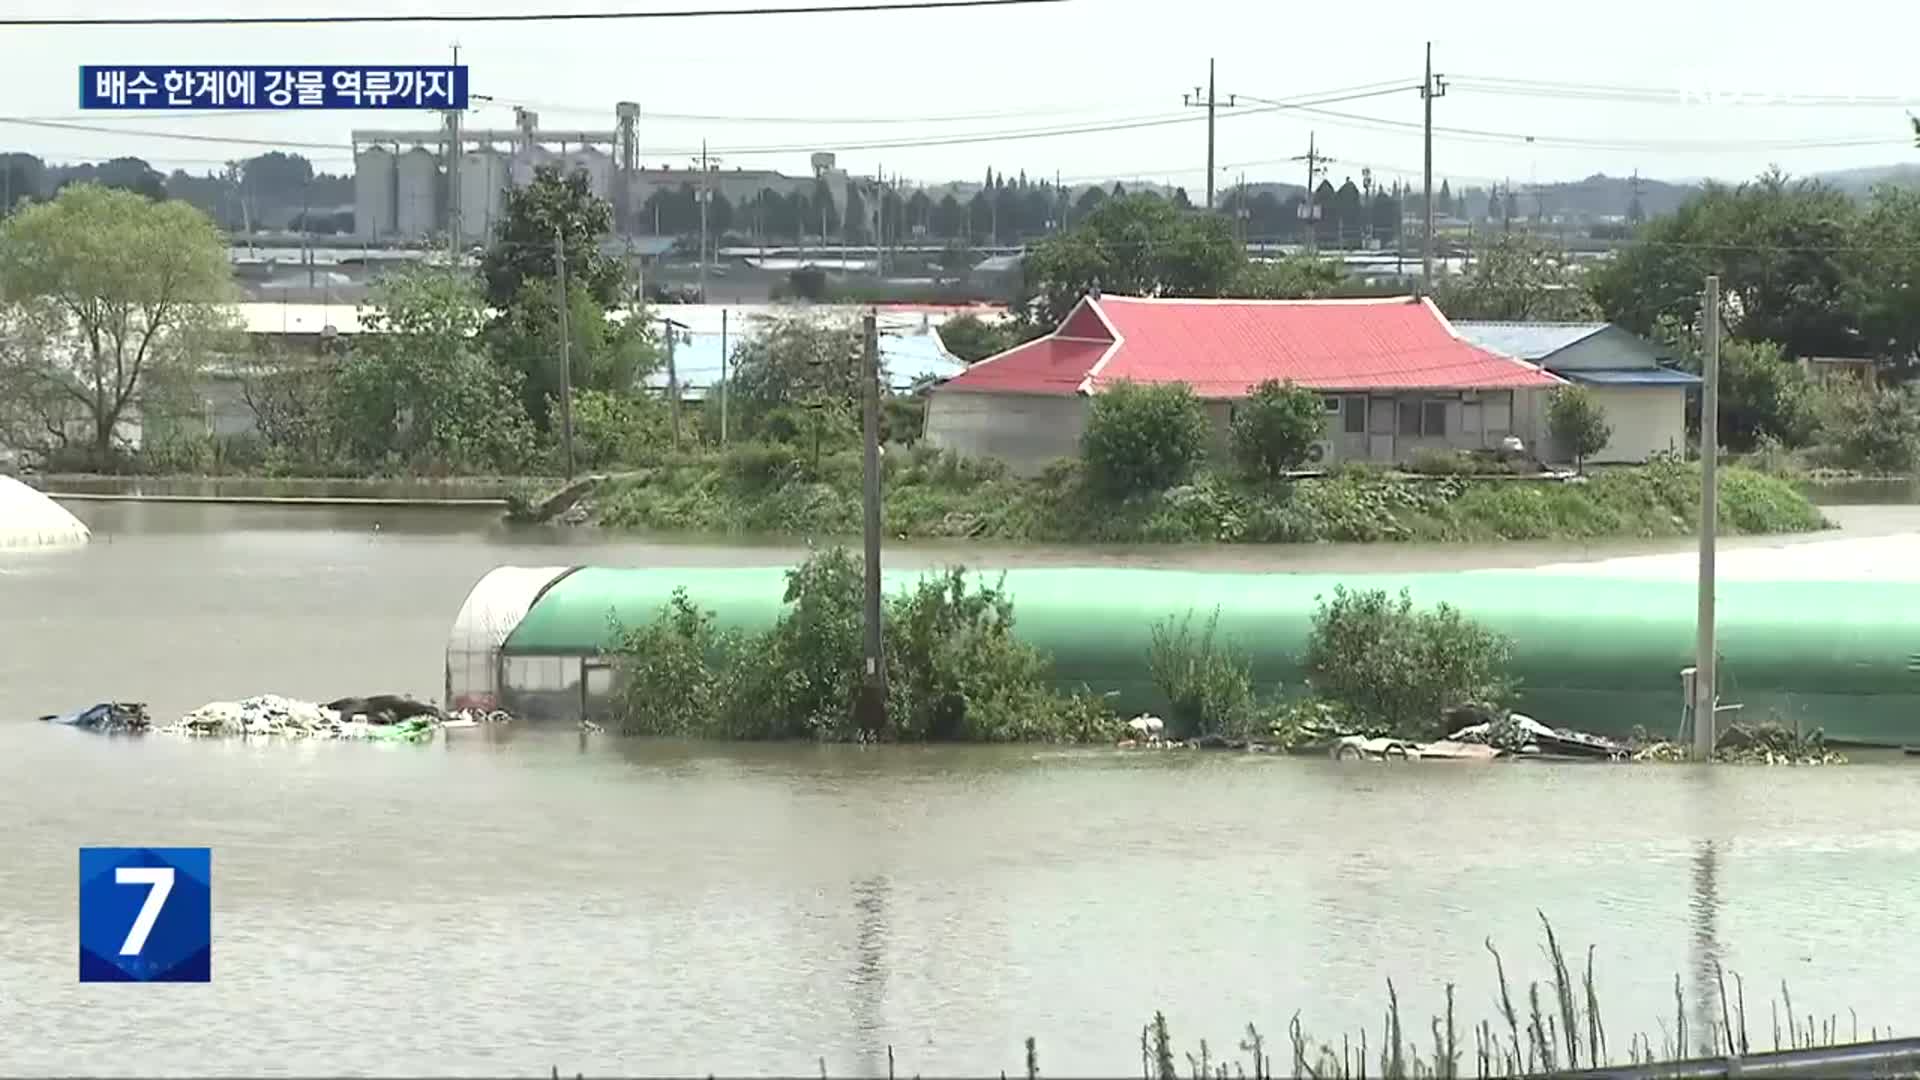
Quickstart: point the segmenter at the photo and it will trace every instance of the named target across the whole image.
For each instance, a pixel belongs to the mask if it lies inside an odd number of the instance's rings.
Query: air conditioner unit
[[[1309,445],[1307,456],[1307,464],[1311,466],[1318,466],[1323,465],[1331,461],[1333,452],[1332,444],[1328,441],[1317,441]]]

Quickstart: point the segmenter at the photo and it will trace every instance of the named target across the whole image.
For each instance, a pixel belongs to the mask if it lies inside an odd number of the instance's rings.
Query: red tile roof
[[[1188,383],[1201,398],[1238,398],[1266,379],[1282,379],[1320,390],[1450,390],[1552,387],[1561,381],[1535,365],[1492,353],[1458,337],[1440,313],[1424,300],[1408,298],[1318,301],[1267,301],[1107,297],[1087,297],[1054,334],[981,361],[944,384],[944,389],[1047,394],[1092,393],[1119,381]]]

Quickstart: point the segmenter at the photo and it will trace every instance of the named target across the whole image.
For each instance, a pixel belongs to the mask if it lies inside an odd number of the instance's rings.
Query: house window
[[[1340,413],[1343,406],[1343,399],[1336,395],[1327,395],[1323,397],[1323,411],[1329,414]]]
[[[1346,397],[1344,411],[1344,431],[1348,434],[1365,434],[1366,428],[1368,399],[1362,396]]]
[[[1398,434],[1405,437],[1443,437],[1446,433],[1446,405],[1445,401],[1413,399],[1400,401],[1397,406]]]

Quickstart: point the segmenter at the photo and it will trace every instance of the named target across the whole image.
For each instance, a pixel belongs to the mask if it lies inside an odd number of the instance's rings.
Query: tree
[[[967,213],[953,193],[949,192],[932,209],[930,215],[930,230],[934,236],[943,239],[961,238],[966,226]]]
[[[1920,191],[1889,185],[1876,188],[1859,224],[1857,246],[1862,265],[1853,280],[1855,293],[1851,305],[1857,310],[1867,354],[1887,359],[1901,374],[1910,374],[1920,358]]]
[[[273,151],[241,162],[241,177],[249,196],[275,202],[299,202],[302,195],[314,178],[314,171],[310,162],[300,155]]]
[[[727,386],[730,428],[744,440],[760,438],[789,442],[820,430],[811,414],[816,412],[834,434],[851,436],[853,411],[861,387],[856,360],[862,347],[860,327],[848,321],[828,322],[801,316],[778,318],[759,334],[742,340],[733,350]]]
[[[600,249],[600,243],[613,227],[612,205],[592,193],[586,174],[577,171],[563,175],[557,168],[542,166],[526,186],[506,188],[503,213],[481,264],[487,304],[501,310],[516,302],[529,280],[554,280],[556,272],[556,238],[563,238],[569,283],[579,285],[603,310],[613,307],[624,298],[627,272],[622,260]]]
[[[1204,457],[1212,425],[1201,402],[1184,382],[1146,385],[1122,381],[1094,396],[1080,444],[1090,478],[1098,489],[1114,498],[1163,490],[1186,481]]]
[[[1790,362],[1776,343],[1733,340],[1722,341],[1718,369],[1718,445],[1739,452],[1750,451],[1765,437],[1793,449],[1807,445],[1819,431],[1815,386],[1800,366]],[[1702,370],[1699,329],[1664,320],[1653,336],[1669,346],[1688,370],[1698,373]],[[1688,423],[1692,430],[1700,428],[1698,399],[1688,403]]]
[[[448,470],[515,472],[525,467],[533,451],[533,431],[519,400],[517,378],[490,363],[475,347],[485,314],[479,284],[465,274],[438,268],[416,268],[385,276],[374,289],[362,334],[339,371],[334,394],[335,424],[348,453],[363,466],[376,468],[389,463]]]
[[[522,410],[540,432],[552,431],[554,410],[563,392],[556,284],[549,279],[528,279],[510,305],[496,314],[485,335],[493,362],[512,374],[508,381],[520,392]],[[587,289],[568,280],[568,354],[574,388],[623,395],[633,393],[645,376],[656,370],[662,357],[654,322],[643,306],[633,303],[619,320],[611,318]]]
[[[1352,282],[1339,262],[1302,254],[1285,256],[1265,261],[1249,261],[1238,271],[1223,294],[1233,297],[1255,299],[1310,299],[1337,295]]]
[[[1176,208],[1184,210],[1192,208],[1191,200],[1184,187],[1176,187],[1171,200]]]
[[[0,398],[20,395],[17,404],[33,410],[49,443],[66,445],[72,421],[85,421],[86,439],[97,464],[109,463],[122,423],[158,374],[187,365],[223,325],[222,304],[231,297],[231,272],[224,241],[206,216],[185,203],[159,202],[89,183],[64,188],[52,201],[22,208],[0,224],[0,330],[11,343],[0,342]]]
[[[1107,200],[1068,232],[1041,241],[1032,248],[1024,264],[1026,296],[1018,303],[1022,313],[1039,324],[1054,325],[1062,319],[1093,286],[1119,294],[1154,296],[1219,296],[1243,266],[1244,256],[1225,217],[1181,212],[1163,199],[1135,196]]]
[[[155,202],[166,199],[165,178],[144,160],[136,157],[118,157],[97,165],[85,164],[66,169],[56,184],[57,191],[76,184],[94,183],[107,188],[132,192]]]
[[[1508,233],[1498,237],[1462,274],[1440,282],[1435,302],[1452,319],[1515,321],[1578,321],[1595,319],[1600,313],[1573,270],[1542,242],[1529,235]]]
[[[1584,460],[1604,449],[1612,435],[1612,430],[1606,419],[1605,411],[1584,386],[1568,385],[1556,389],[1550,396],[1547,413],[1549,433],[1574,459],[1577,470],[1584,471]]]
[[[1247,399],[1237,404],[1230,429],[1230,449],[1237,464],[1250,475],[1269,480],[1277,479],[1307,461],[1312,445],[1324,435],[1326,419],[1323,395],[1287,381],[1267,380],[1258,385]]]
[[[21,153],[0,153],[0,217],[6,216],[14,206],[22,202],[38,200],[43,195],[46,178],[46,166],[37,156]]]
[[[1017,342],[1011,328],[1003,324],[990,323],[973,314],[964,314],[949,319],[938,328],[938,335],[943,346],[956,357],[970,364],[1004,351]]]
[[[1741,339],[1778,342],[1791,355],[1859,355],[1866,346],[1859,332],[1856,285],[1859,209],[1845,194],[1814,181],[1791,181],[1776,171],[1736,187],[1711,184],[1668,216],[1657,218],[1640,229],[1634,241],[1590,274],[1590,289],[1606,318],[1642,335],[1652,334],[1663,319],[1690,326],[1698,320],[1704,278],[1710,274],[1720,275],[1728,333]]]
[[[923,190],[915,190],[905,203],[905,213],[909,233],[916,227],[923,229],[936,236],[944,235],[934,228],[932,219],[933,203]]]

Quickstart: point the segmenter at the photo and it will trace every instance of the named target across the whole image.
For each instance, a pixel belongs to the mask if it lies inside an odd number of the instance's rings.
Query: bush
[[[1203,735],[1221,735],[1233,738],[1249,738],[1258,726],[1258,706],[1247,661],[1216,641],[1219,616],[1217,610],[1197,635],[1193,630],[1191,612],[1177,621],[1169,618],[1152,626],[1148,665],[1155,684],[1169,704],[1167,738],[1187,739]]]
[[[650,625],[623,633],[616,651],[622,729],[634,733],[752,739],[855,740],[852,705],[861,680],[864,578],[859,558],[835,548],[789,572],[784,611],[771,629],[749,638],[715,633],[713,619],[679,592]],[[1088,694],[1062,695],[1051,689],[1047,657],[1012,636],[1012,604],[999,587],[972,584],[962,569],[951,569],[887,600],[886,651],[889,686],[889,727],[882,737],[914,741],[1083,741],[1112,738],[1118,729],[1103,701]]]
[[[1337,586],[1332,601],[1323,601],[1315,615],[1304,661],[1314,695],[1346,709],[1363,722],[1382,725],[1398,736],[1423,739],[1444,736],[1442,711],[1465,702],[1497,704],[1511,689],[1502,671],[1510,655],[1510,643],[1444,604],[1431,611],[1415,611],[1410,594],[1403,590],[1397,601],[1381,590],[1352,592]]]
[[[1322,437],[1327,422],[1323,395],[1288,382],[1269,380],[1262,382],[1246,400],[1238,404],[1230,430],[1230,445],[1234,460],[1250,475],[1273,480],[1306,462],[1312,446]]]
[[[963,314],[947,320],[938,329],[939,339],[948,352],[966,363],[971,364],[1009,349],[1018,341],[1011,327],[1003,323],[990,323],[973,314]]]
[[[1741,452],[1752,450],[1763,436],[1770,435],[1788,448],[1806,446],[1819,430],[1814,384],[1799,367],[1788,360],[1780,346],[1765,342],[1730,341],[1723,344],[1720,356],[1718,397],[1720,445]],[[1699,429],[1697,396],[1689,405],[1690,427]]]
[[[573,424],[577,462],[582,468],[595,469],[613,466],[642,464],[668,447],[671,430],[666,406],[651,397],[613,393],[588,389],[575,394],[573,402]]]
[[[1090,481],[1105,494],[1118,497],[1163,490],[1186,481],[1204,458],[1211,425],[1203,405],[1184,383],[1141,385],[1124,381],[1094,396],[1081,443]]]
[[[1920,457],[1920,400],[1911,388],[1871,388],[1853,379],[1837,380],[1822,389],[1818,397],[1824,438],[1832,447],[1832,459],[1842,467],[1866,472],[1910,473]]]
[[[1548,400],[1547,418],[1550,435],[1564,450],[1572,455],[1576,468],[1583,470],[1585,459],[1603,450],[1611,437],[1612,430],[1607,421],[1605,411],[1593,398],[1592,394],[1583,386],[1568,385],[1555,389]]]

